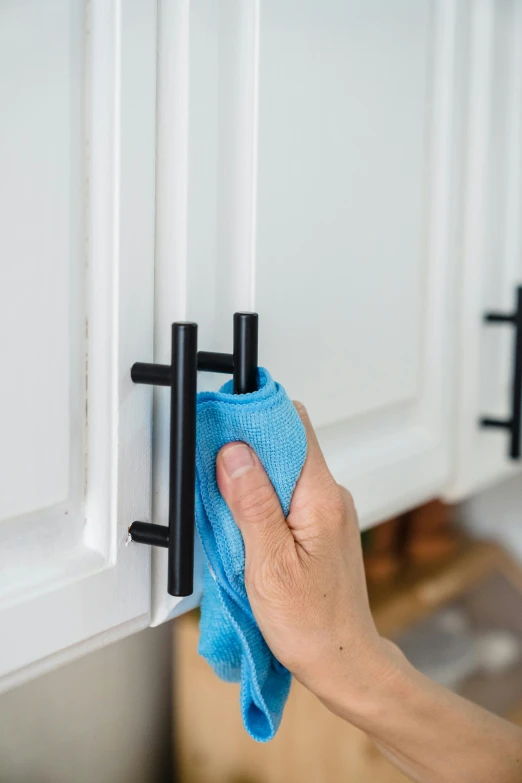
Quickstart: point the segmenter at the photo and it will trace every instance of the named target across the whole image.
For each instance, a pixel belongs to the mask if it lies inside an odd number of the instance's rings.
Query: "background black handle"
[[[133,542],[168,548],[168,594],[181,597],[191,595],[193,590],[194,526],[196,423],[197,370],[234,374],[234,394],[245,394],[257,390],[258,376],[258,317],[256,313],[234,313],[234,345],[232,354],[197,351],[197,324],[189,322],[177,322],[172,325],[172,343],[171,366],[136,362],[131,369],[131,377],[134,383],[169,386],[171,391],[169,490],[169,526],[134,521],[128,531]]]
[[[515,328],[511,404],[511,416],[507,419],[500,419],[487,417],[481,418],[480,425],[484,427],[501,428],[507,430],[510,434],[509,454],[510,458],[516,460],[520,459],[521,453],[520,437],[521,431],[522,396],[522,286],[518,286],[516,294],[516,308],[514,314],[507,314],[491,312],[485,314],[484,319],[487,324],[512,324]]]

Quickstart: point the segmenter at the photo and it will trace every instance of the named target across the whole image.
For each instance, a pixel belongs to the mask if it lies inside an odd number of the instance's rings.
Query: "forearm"
[[[362,685],[355,698],[352,687],[347,691],[350,695],[343,699],[343,688],[330,697],[327,693],[323,699],[332,710],[366,732],[392,762],[418,783],[518,783],[522,780],[522,729],[487,712],[435,683],[414,669],[397,649],[387,643],[391,661],[381,670],[375,669]]]

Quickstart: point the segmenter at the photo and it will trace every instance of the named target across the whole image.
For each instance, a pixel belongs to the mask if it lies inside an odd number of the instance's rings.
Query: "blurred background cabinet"
[[[459,256],[461,266],[457,326],[458,359],[455,365],[456,416],[455,423],[455,467],[448,493],[449,499],[458,500],[520,471],[519,464],[508,459],[509,437],[506,431],[480,428],[477,423],[483,415],[506,420],[511,415],[512,403],[514,329],[507,324],[485,325],[483,318],[486,311],[513,313],[516,303],[516,289],[522,282],[522,228],[520,219],[522,195],[522,7],[517,0],[475,0],[470,6],[467,52],[467,84],[465,106],[466,117],[462,151],[462,196],[458,230]]]

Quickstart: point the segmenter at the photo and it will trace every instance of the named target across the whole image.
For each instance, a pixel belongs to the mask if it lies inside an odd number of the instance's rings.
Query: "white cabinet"
[[[462,211],[459,218],[459,236],[462,271],[460,283],[458,333],[459,357],[455,375],[457,406],[456,429],[456,467],[448,495],[451,500],[457,500],[518,470],[520,463],[509,460],[509,434],[502,430],[480,428],[477,423],[483,415],[504,420],[510,417],[512,410],[511,392],[512,388],[514,331],[510,324],[485,325],[483,315],[490,311],[512,313],[516,303],[516,287],[522,284],[522,81],[522,5],[516,0],[478,0],[471,5],[467,62],[469,77],[467,123],[464,137],[462,199]]]
[[[158,79],[158,156],[156,274],[156,360],[169,362],[169,322],[186,318],[198,322],[201,349],[230,351],[232,312],[255,309],[260,314],[260,360],[291,393],[307,405],[333,472],[353,492],[363,527],[440,494],[450,479],[452,467],[452,350],[454,346],[453,299],[458,261],[454,222],[458,177],[457,145],[463,87],[458,56],[466,26],[460,4],[453,0],[431,1],[281,0],[196,0],[160,3]],[[165,525],[167,514],[168,396],[160,388],[156,395],[154,520]],[[165,596],[166,552],[154,551],[153,621],[158,622],[184,608]],[[219,385],[223,379],[213,376],[200,379],[203,385]]]
[[[150,551],[126,545],[128,525],[136,518],[150,519],[150,392],[132,385],[128,370],[136,357],[151,358],[153,330],[156,9],[153,0],[131,0],[121,3],[110,0],[44,0],[3,4],[0,9],[0,103],[2,110],[0,137],[0,360],[3,375],[0,396],[0,687],[6,687],[73,656],[150,623]]]
[[[134,520],[166,524],[168,511],[169,395],[165,389],[132,385],[129,370],[134,361],[170,362],[170,323],[186,319],[198,321],[201,350],[231,351],[233,311],[256,310],[260,313],[260,361],[308,408],[335,477],[353,492],[364,527],[441,494],[460,497],[507,471],[505,433],[478,430],[479,414],[505,415],[511,363],[511,334],[481,325],[484,309],[510,309],[520,276],[522,175],[522,10],[516,0],[262,0],[44,0],[6,5],[0,11],[0,105],[4,108],[0,140],[0,356],[4,372],[0,400],[0,629],[0,675],[2,687],[82,651],[190,608],[200,593],[180,601],[167,596],[166,551],[127,543],[127,529]],[[223,378],[201,375],[200,386],[218,386]]]

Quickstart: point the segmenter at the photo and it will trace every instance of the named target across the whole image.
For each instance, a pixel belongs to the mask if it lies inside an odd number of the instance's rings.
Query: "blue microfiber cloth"
[[[234,396],[232,380],[225,384],[219,392],[200,392],[197,398],[196,497],[196,523],[207,561],[204,577],[204,589],[201,611],[199,651],[222,680],[241,683],[240,702],[243,721],[247,731],[256,740],[264,742],[271,739],[277,731],[290,687],[291,675],[276,659],[269,649],[254,618],[245,589],[244,578],[245,556],[242,536],[217,486],[215,471],[216,456],[223,445],[233,441],[245,441],[256,451],[267,472],[279,498],[285,518],[288,513],[292,495],[306,458],[306,433],[297,411],[283,388],[273,381],[266,369],[258,368],[258,392]]]

